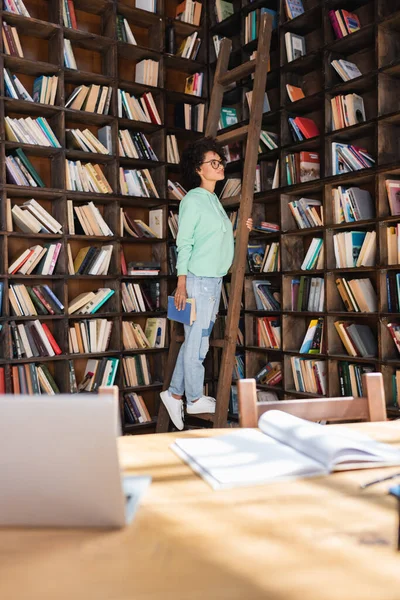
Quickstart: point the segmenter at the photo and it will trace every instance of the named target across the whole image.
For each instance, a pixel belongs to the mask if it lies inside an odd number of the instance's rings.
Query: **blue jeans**
[[[186,286],[188,298],[194,298],[196,303],[196,321],[190,326],[185,325],[185,340],[180,349],[169,390],[171,394],[181,395],[185,394],[188,405],[203,395],[204,377],[204,368],[203,363],[209,348],[209,339],[217,315],[220,299],[222,283],[222,278],[214,277],[200,277],[188,272]]]

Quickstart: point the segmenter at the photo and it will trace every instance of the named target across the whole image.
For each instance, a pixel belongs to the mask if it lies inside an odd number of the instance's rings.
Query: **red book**
[[[300,152],[300,159],[299,163],[300,175],[300,182],[304,182],[314,180],[320,178],[320,158],[318,153],[314,152],[304,152]]]
[[[154,124],[158,124],[157,118],[156,117],[153,111],[150,101],[148,100],[147,93],[144,93],[142,97],[143,98],[146,105],[151,119]]]
[[[294,120],[295,124],[297,125],[304,137],[308,139],[314,137],[318,136],[320,133],[314,121],[310,119],[303,117],[296,117]]]
[[[19,269],[23,266],[32,255],[34,251],[32,250],[24,257],[26,258],[22,259],[12,271],[11,274],[13,274],[17,273]]]
[[[32,289],[34,293],[49,313],[54,315],[56,313],[55,312],[51,306],[44,297],[40,291],[37,287],[33,287]]]
[[[5,371],[4,367],[0,367],[0,395],[3,394],[5,394]]]
[[[78,29],[77,24],[76,16],[73,3],[73,0],[67,0],[69,13],[70,14],[71,24],[73,29]]]
[[[122,275],[126,276],[128,274],[126,261],[123,250],[121,250],[121,269]]]
[[[334,10],[330,10],[328,14],[334,31],[337,39],[339,39],[343,37],[343,35],[338,22],[337,17]]]
[[[45,323],[42,323],[42,327],[54,352],[58,355],[62,354],[62,352],[60,348],[52,334],[48,327]]]

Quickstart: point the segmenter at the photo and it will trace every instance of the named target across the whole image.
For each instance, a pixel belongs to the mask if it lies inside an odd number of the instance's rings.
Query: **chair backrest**
[[[280,410],[310,421],[351,421],[355,420],[386,421],[386,408],[382,374],[378,373],[363,374],[363,386],[366,396],[358,398],[351,397],[299,399],[265,402],[257,402],[256,379],[243,379],[238,381],[238,391],[239,417],[240,427],[257,427],[259,416],[269,410]]]

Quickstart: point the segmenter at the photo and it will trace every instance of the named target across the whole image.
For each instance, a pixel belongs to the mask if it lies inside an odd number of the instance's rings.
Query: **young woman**
[[[177,263],[178,282],[175,297],[175,305],[179,311],[184,308],[187,298],[195,298],[197,319],[191,326],[185,326],[185,340],[181,347],[169,389],[160,393],[160,395],[172,421],[179,430],[183,430],[183,395],[186,394],[187,414],[215,413],[215,398],[203,396],[204,374],[203,362],[209,347],[209,339],[218,311],[223,277],[231,266],[234,255],[234,242],[232,224],[214,191],[217,182],[224,179],[225,160],[222,150],[213,138],[204,138],[191,145],[183,152],[181,165],[185,183],[190,190],[182,200],[179,209],[179,229],[177,239],[178,258]],[[245,223],[250,231],[252,227],[252,218]]]

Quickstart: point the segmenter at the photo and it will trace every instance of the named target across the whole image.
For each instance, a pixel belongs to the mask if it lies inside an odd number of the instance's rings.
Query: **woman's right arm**
[[[178,253],[177,266],[178,283],[175,295],[175,306],[179,311],[185,307],[187,295],[186,288],[186,279],[188,271],[188,265],[192,253],[194,242],[194,232],[199,216],[197,206],[195,199],[185,197],[181,202],[179,210],[179,225],[177,239],[177,249]]]

